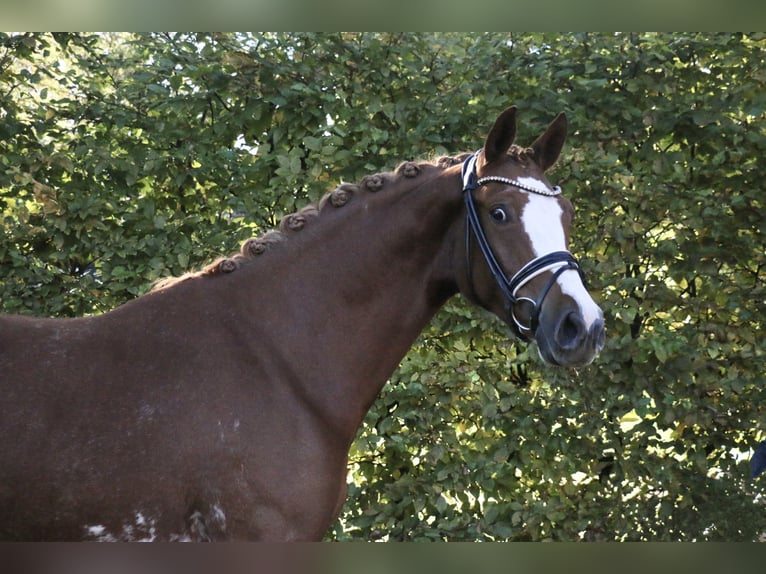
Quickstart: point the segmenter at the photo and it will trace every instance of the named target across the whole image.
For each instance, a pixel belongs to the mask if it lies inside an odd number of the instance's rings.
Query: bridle
[[[473,195],[474,190],[490,182],[496,182],[506,184],[528,192],[554,197],[562,192],[559,186],[550,189],[529,186],[513,179],[500,176],[489,176],[478,178],[476,165],[480,150],[473,154],[464,161],[462,168],[463,191],[466,209],[466,261],[469,286],[474,299],[478,301],[473,283],[470,256],[471,234],[472,231],[486,262],[505,299],[505,308],[509,324],[521,340],[528,341],[533,338],[537,329],[542,306],[546,296],[559,276],[567,270],[577,270],[584,282],[584,277],[576,260],[569,251],[557,251],[540,256],[530,261],[509,278],[499,263],[487,238],[479,218]],[[517,295],[518,291],[531,280],[548,271],[554,272],[536,299]],[[515,310],[520,303],[531,305],[531,310],[529,324],[525,324],[517,318]]]
[[[475,237],[486,262],[494,278],[505,298],[505,308],[509,323],[521,340],[528,341],[533,338],[538,326],[541,309],[546,296],[559,276],[567,270],[577,270],[584,282],[584,277],[576,260],[569,251],[557,251],[540,256],[530,261],[510,278],[499,263],[482,227],[477,211],[472,191],[488,183],[495,182],[506,184],[528,192],[554,197],[562,192],[559,186],[549,189],[528,186],[516,180],[500,176],[486,176],[478,179],[476,165],[480,150],[464,160],[462,168],[463,191],[466,209],[466,261],[469,284],[474,299],[478,301],[473,283],[470,259],[471,230]],[[517,296],[517,292],[532,279],[548,271],[554,272],[536,299]],[[531,305],[530,321],[528,325],[523,324],[516,316],[515,309],[520,302]]]

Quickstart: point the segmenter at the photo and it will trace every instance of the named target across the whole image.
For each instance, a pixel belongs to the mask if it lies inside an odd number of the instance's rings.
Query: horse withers
[[[149,293],[99,316],[69,319],[0,315],[0,540],[319,540],[339,513],[345,497],[348,451],[368,408],[422,329],[447,299],[458,293],[496,314],[522,339],[536,343],[543,361],[565,367],[589,364],[605,344],[603,314],[586,291],[578,264],[567,250],[573,207],[543,175],[558,158],[566,136],[566,117],[561,113],[529,147],[515,147],[516,107],[500,113],[480,151],[429,162],[404,162],[394,172],[370,175],[357,184],[344,183],[315,205],[286,217],[278,229],[244,243],[239,253],[214,262],[201,271],[163,282]]]

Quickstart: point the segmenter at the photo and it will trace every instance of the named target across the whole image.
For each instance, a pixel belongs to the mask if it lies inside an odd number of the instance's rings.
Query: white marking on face
[[[566,239],[561,218],[563,211],[556,198],[532,193],[525,192],[528,198],[521,215],[521,219],[525,230],[529,236],[535,257],[539,257],[555,251],[567,251]],[[562,292],[570,297],[578,304],[582,316],[588,329],[602,317],[602,312],[585,288],[577,272],[573,270],[568,270],[561,274],[557,280]],[[535,188],[549,189],[545,183],[534,178],[519,178],[520,182]]]
[[[552,189],[546,184],[540,180],[535,178],[529,177],[517,177],[516,181],[528,188],[535,189],[540,191],[540,193],[547,194],[551,193]]]

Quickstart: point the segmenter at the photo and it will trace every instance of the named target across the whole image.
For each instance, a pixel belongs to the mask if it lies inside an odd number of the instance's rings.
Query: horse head
[[[551,184],[544,174],[557,160],[566,138],[567,120],[563,113],[559,114],[542,134],[528,148],[514,145],[516,130],[516,107],[511,107],[500,114],[489,133],[483,148],[464,161],[463,168],[463,186],[467,217],[466,230],[467,279],[463,292],[470,298],[502,318],[521,339],[536,342],[541,356],[549,364],[574,367],[589,364],[604,346],[605,332],[603,313],[587,291],[579,264],[567,249],[575,210],[571,203],[561,195],[561,189]]]

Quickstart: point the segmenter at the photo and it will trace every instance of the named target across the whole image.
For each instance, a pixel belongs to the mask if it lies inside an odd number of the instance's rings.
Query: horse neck
[[[454,168],[428,176],[388,183],[391,188],[372,193],[364,191],[342,208],[331,208],[283,243],[265,260],[242,271],[238,286],[232,281],[232,297],[238,297],[247,310],[242,316],[259,339],[270,341],[270,353],[281,354],[291,383],[321,410],[335,413],[334,418],[351,439],[373,400],[432,316],[457,289],[452,265],[460,231],[462,207],[459,174]],[[251,296],[254,292],[261,294],[255,301]]]

